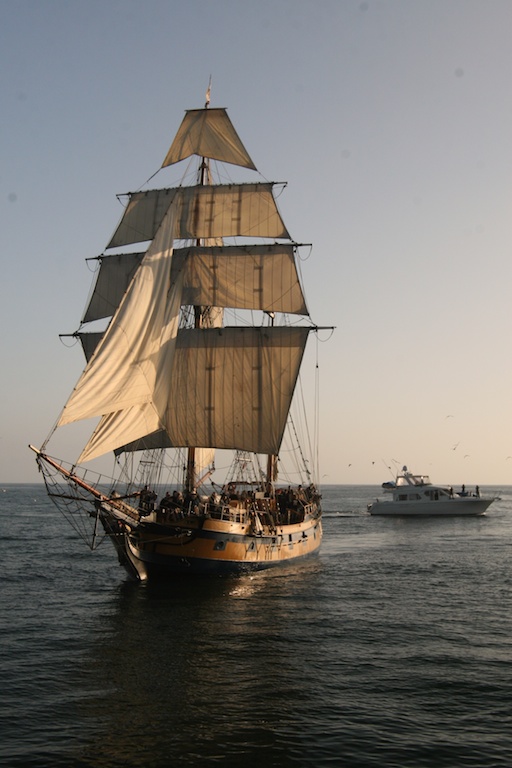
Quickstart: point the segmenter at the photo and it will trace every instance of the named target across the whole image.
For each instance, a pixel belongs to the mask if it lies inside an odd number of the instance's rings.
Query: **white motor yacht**
[[[368,512],[372,515],[385,515],[414,516],[418,515],[439,516],[474,516],[483,515],[493,501],[495,497],[482,497],[478,486],[471,492],[466,491],[465,486],[458,492],[454,492],[452,487],[433,485],[427,475],[418,475],[410,473],[405,465],[394,481],[382,483],[382,487],[385,493],[391,494],[391,499],[376,500],[368,505]]]

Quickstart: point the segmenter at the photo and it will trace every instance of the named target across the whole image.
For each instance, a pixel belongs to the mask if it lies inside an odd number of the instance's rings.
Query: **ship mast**
[[[185,470],[184,489],[187,493],[195,490],[197,483],[197,463],[199,459],[199,452],[200,448],[192,446],[188,448]],[[198,329],[210,327],[212,320],[212,306],[193,305],[193,328]],[[212,183],[209,154],[197,153],[201,159],[197,174],[197,186],[208,186]],[[273,488],[274,483],[277,478],[277,470],[278,456],[274,454],[268,454],[264,481],[266,489],[269,493]],[[245,149],[241,147],[245,157],[241,161],[238,157],[231,162],[256,170],[254,166],[246,154]],[[210,108],[211,76],[206,93],[206,100],[204,106],[205,111]],[[198,247],[212,244],[212,242],[203,238],[197,238],[194,244]],[[270,325],[274,326],[274,312],[267,312],[270,319]],[[235,133],[234,138],[238,141]]]
[[[270,493],[273,489],[273,484],[277,477],[277,464],[278,456],[274,454],[269,454],[267,457],[266,482],[266,490]],[[274,327],[274,322],[275,316],[274,312],[267,312],[270,319],[270,325]]]
[[[190,493],[195,489],[196,483],[196,451],[195,447],[188,447],[185,483],[185,491]],[[198,184],[205,187],[209,181],[209,159],[203,156],[198,171]],[[194,327],[199,328],[203,327],[203,308],[200,306],[194,306]],[[210,104],[211,82],[211,76],[206,94],[206,99],[204,109],[208,109]],[[200,238],[195,241],[197,246],[203,245]]]

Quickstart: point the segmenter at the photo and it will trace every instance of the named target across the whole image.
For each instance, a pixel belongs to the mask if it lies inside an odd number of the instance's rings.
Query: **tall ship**
[[[264,181],[232,183],[228,169],[237,165],[245,175],[257,171],[224,108],[211,108],[208,95],[204,108],[187,111],[160,170],[181,162],[186,166],[177,186],[126,193],[123,215],[105,251],[98,257],[94,285],[78,330],[70,335],[80,340],[87,364],[48,438],[39,449],[31,445],[51,499],[92,549],[109,537],[127,573],[141,581],[179,574],[226,574],[266,568],[316,553],[323,539],[315,444],[319,425],[307,428],[299,375],[309,334],[320,330],[310,319],[299,273],[301,246],[291,239],[275,201],[284,184]],[[75,463],[54,458],[47,446],[52,436],[70,423],[94,418],[96,425]],[[113,472],[97,474],[88,463],[110,454],[113,458]]]

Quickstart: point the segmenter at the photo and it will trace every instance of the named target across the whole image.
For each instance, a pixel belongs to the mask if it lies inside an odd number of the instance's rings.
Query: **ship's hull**
[[[439,500],[403,501],[377,501],[370,505],[368,510],[371,515],[378,516],[479,516],[484,514],[494,499],[484,499],[473,497],[467,498],[455,498],[444,501]]]
[[[149,521],[140,523],[136,528],[132,528],[103,510],[101,518],[104,528],[111,538],[117,551],[119,560],[131,576],[144,582],[149,579],[170,577],[181,574],[207,576],[236,574],[264,569],[311,555],[319,549],[322,538],[322,527],[320,517],[307,518],[298,524],[278,526],[272,531],[253,532],[248,530],[247,524],[199,517],[163,525]]]

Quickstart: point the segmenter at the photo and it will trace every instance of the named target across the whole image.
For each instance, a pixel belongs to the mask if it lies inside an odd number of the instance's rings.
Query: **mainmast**
[[[195,489],[196,483],[196,447],[189,447],[187,454],[187,461],[185,483],[185,491],[190,493]],[[198,172],[198,185],[205,187],[210,180],[210,172],[209,159],[203,155]],[[194,306],[194,327],[199,328],[203,327],[203,307],[199,306]],[[206,94],[205,109],[209,109],[211,89],[211,76]],[[196,245],[200,247],[203,243],[199,237],[196,241]]]
[[[277,473],[278,466],[277,462],[278,456],[274,454],[269,454],[267,457],[266,482],[266,489],[269,493],[273,488],[273,483],[277,479],[278,471]],[[275,312],[267,312],[270,319],[270,325],[274,326]]]

